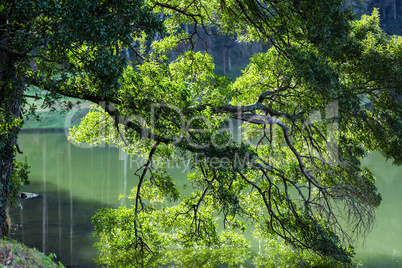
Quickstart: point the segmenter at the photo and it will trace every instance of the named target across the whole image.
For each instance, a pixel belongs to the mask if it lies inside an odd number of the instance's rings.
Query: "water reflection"
[[[52,253],[56,254],[63,264],[70,267],[94,267],[93,257],[97,254],[92,246],[94,242],[92,235],[91,217],[101,205],[99,202],[89,202],[75,198],[71,200],[71,192],[59,189],[57,185],[47,182],[46,188],[47,192],[45,193],[40,192],[40,197],[20,201],[24,209],[18,210],[14,210],[11,215],[13,223],[11,230],[11,236],[16,239],[31,247],[35,247],[47,254]],[[33,190],[44,188],[42,184],[37,183],[33,183],[29,188]]]
[[[69,143],[64,132],[58,133],[40,133],[36,131],[29,131],[19,136],[19,144],[24,153],[28,154],[29,161],[32,166],[30,175],[31,185],[24,187],[24,191],[38,193],[39,197],[20,201],[24,209],[11,211],[12,222],[11,237],[16,239],[31,247],[35,247],[47,254],[55,253],[63,264],[69,267],[96,267],[93,258],[97,255],[93,246],[95,241],[92,236],[93,228],[91,224],[91,218],[100,207],[114,207],[125,205],[130,205],[128,200],[123,199],[118,200],[119,193],[128,193],[137,182],[137,178],[132,174],[140,164],[138,159],[131,159],[114,148],[106,146],[102,148],[79,148]],[[400,205],[402,186],[401,168],[392,165],[380,159],[377,154],[366,159],[366,164],[371,167],[378,178],[378,186],[383,197],[383,201],[377,213],[378,224],[366,239],[364,247],[359,249],[357,259],[362,260],[365,267],[402,267],[402,212]],[[179,185],[185,182],[185,166],[175,170],[173,175],[178,181]],[[258,245],[254,245],[254,249],[258,250]]]
[[[402,168],[392,165],[390,161],[386,162],[378,154],[374,154],[364,160],[364,164],[371,168],[377,178],[377,185],[383,199],[381,204],[376,213],[377,223],[375,227],[365,240],[363,245],[357,252],[357,259],[362,260],[365,267],[373,268],[376,267],[402,267],[402,211],[401,207],[402,195]]]
[[[133,176],[127,176],[127,158],[123,157],[123,161],[119,160],[119,151],[114,148],[78,148],[68,142],[64,133],[40,133],[35,131],[20,135],[19,142],[21,148],[29,157],[29,161],[32,166],[30,177],[31,184],[25,187],[24,191],[38,193],[39,197],[20,201],[23,209],[10,211],[13,226],[10,231],[12,237],[31,247],[35,247],[46,253],[55,253],[64,265],[78,267],[91,267],[96,266],[92,259],[97,255],[93,246],[92,230],[91,218],[99,208],[106,206],[115,207],[126,204],[126,200],[118,200],[118,195],[133,187],[135,183]]]

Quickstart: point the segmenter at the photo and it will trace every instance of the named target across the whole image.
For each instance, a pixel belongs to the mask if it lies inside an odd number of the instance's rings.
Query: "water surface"
[[[40,197],[21,201],[23,209],[18,209],[11,211],[12,221],[10,236],[29,246],[34,247],[48,254],[55,253],[61,262],[68,267],[96,267],[94,260],[96,253],[93,244],[96,240],[92,237],[93,229],[91,218],[100,207],[115,207],[123,205],[130,205],[127,199],[118,199],[119,193],[128,193],[136,184],[139,179],[132,174],[141,164],[140,159],[128,157],[114,147],[107,146],[92,148],[80,148],[68,142],[64,132],[44,133],[34,130],[29,130],[19,136],[19,146],[28,155],[29,161],[32,166],[30,176],[31,185],[24,187],[24,191],[38,193]],[[365,159],[365,164],[371,167],[378,179],[378,186],[384,200],[377,212],[377,225],[365,240],[365,244],[357,250],[357,259],[362,261],[365,267],[402,267],[402,169],[382,160],[378,155],[373,155]],[[173,175],[181,185],[185,179],[186,167],[182,166],[173,170]]]

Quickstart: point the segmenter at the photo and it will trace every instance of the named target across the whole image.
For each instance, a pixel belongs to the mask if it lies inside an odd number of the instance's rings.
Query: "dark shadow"
[[[10,210],[11,225],[9,237],[17,240],[30,247],[35,248],[47,254],[53,253],[57,255],[57,260],[67,267],[96,267],[94,260],[96,256],[96,250],[93,246],[95,239],[92,235],[93,233],[93,227],[91,223],[91,218],[102,205],[100,202],[90,202],[81,200],[73,197],[69,191],[62,190],[58,190],[56,186],[48,182],[46,186],[46,193],[40,192],[43,187],[40,183],[33,183],[25,187],[23,191],[38,193],[40,196],[30,199],[19,199],[22,209],[14,209]]]

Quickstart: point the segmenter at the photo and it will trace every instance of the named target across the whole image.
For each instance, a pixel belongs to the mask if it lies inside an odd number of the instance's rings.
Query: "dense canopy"
[[[231,264],[239,263],[248,257],[248,243],[242,232],[249,229],[257,239],[266,244],[271,258],[273,248],[284,245],[302,257],[292,260],[314,266],[323,259],[332,263],[351,263],[354,252],[350,243],[371,229],[375,212],[381,201],[373,174],[359,163],[369,151],[378,151],[396,164],[402,164],[401,135],[402,38],[398,36],[389,36],[380,30],[378,12],[355,21],[352,12],[343,1],[252,1],[246,0],[144,1],[55,1],[11,1],[1,5],[0,67],[2,120],[8,124],[2,124],[1,148],[11,148],[7,155],[2,155],[2,184],[4,193],[13,148],[18,129],[9,121],[20,116],[19,108],[26,99],[24,92],[47,91],[44,105],[49,107],[62,96],[78,98],[95,104],[79,126],[71,130],[71,139],[77,143],[114,143],[128,153],[142,155],[147,161],[134,175],[138,178],[138,184],[129,197],[135,202],[132,208],[104,209],[94,216],[95,234],[101,238],[97,245],[101,264],[137,266],[176,263],[186,265],[186,251],[197,249],[200,260],[209,254],[216,254],[215,261]],[[208,40],[217,34],[230,36],[238,42],[263,44],[267,49],[254,55],[240,77],[233,80],[216,74],[214,61],[208,50]],[[189,160],[192,164],[187,189],[183,192],[165,168],[169,163]],[[269,260],[258,255],[254,260],[256,266],[265,266]],[[126,49],[135,56],[128,62],[121,52]],[[237,135],[242,124],[242,138]]]

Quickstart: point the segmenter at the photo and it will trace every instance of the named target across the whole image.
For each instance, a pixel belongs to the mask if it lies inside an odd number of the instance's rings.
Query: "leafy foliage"
[[[30,173],[29,168],[31,167],[28,163],[27,159],[27,155],[25,155],[25,160],[23,161],[15,161],[14,166],[13,172],[11,176],[10,189],[10,198],[8,202],[11,207],[17,207],[20,205],[17,200],[17,196],[19,195],[21,187],[25,185],[29,184],[28,174]]]
[[[39,1],[21,0],[19,1],[1,1],[0,6],[0,106],[1,115],[0,138],[0,172],[1,176],[0,187],[0,236],[4,236],[5,222],[6,218],[5,209],[10,189],[11,177],[15,166],[14,161],[14,150],[18,133],[22,122],[23,114],[34,115],[37,108],[33,105],[24,110],[27,103],[26,98],[40,99],[44,88],[48,89],[43,100],[42,109],[54,108],[54,102],[61,99],[60,93],[73,87],[74,97],[81,97],[80,90],[76,90],[75,86],[89,86],[101,96],[107,95],[111,88],[118,90],[119,86],[118,81],[126,64],[119,55],[119,48],[128,46],[135,37],[144,34],[152,34],[156,31],[162,31],[160,20],[140,1],[53,1]],[[61,105],[71,109],[71,101],[61,101]]]
[[[18,29],[18,23],[7,25],[16,35],[8,44],[13,53],[26,55],[23,61],[35,60],[36,67],[23,69],[24,82],[49,92],[47,104],[61,96],[76,97],[96,104],[79,126],[72,129],[70,139],[78,143],[112,143],[129,153],[142,155],[147,161],[134,174],[138,179],[138,185],[129,196],[135,204],[130,208],[103,209],[94,216],[95,234],[101,239],[97,244],[100,262],[112,266],[138,266],[164,264],[188,264],[187,253],[199,249],[199,260],[212,267],[218,263],[205,260],[205,254],[217,254],[218,262],[233,264],[241,263],[247,256],[248,243],[240,233],[250,228],[262,243],[277,239],[308,261],[310,251],[317,266],[320,258],[334,265],[351,264],[354,253],[350,244],[370,230],[373,222],[375,209],[381,202],[373,174],[359,163],[368,151],[377,150],[396,164],[401,164],[401,71],[402,37],[391,37],[380,31],[378,12],[354,22],[352,11],[341,1],[235,1],[124,1],[95,2],[85,1],[46,1],[38,4],[26,0],[15,6],[7,6],[16,22],[28,13],[33,22],[20,22],[26,28]],[[265,52],[254,55],[242,75],[234,81],[216,74],[213,60],[207,51],[199,51],[194,44],[196,35],[201,42],[209,43],[201,37],[213,35],[216,31],[235,36],[238,42],[259,42],[270,48]],[[166,169],[169,162],[188,161],[192,161],[192,172],[187,175],[192,192],[184,195]],[[136,61],[126,62],[119,52],[128,47],[135,55]],[[235,137],[239,122],[243,122],[243,137]],[[181,44],[188,49],[180,54],[177,49]],[[189,32],[182,24],[190,25],[193,29]],[[226,229],[221,232],[218,222]],[[26,34],[25,44],[21,34]]]

